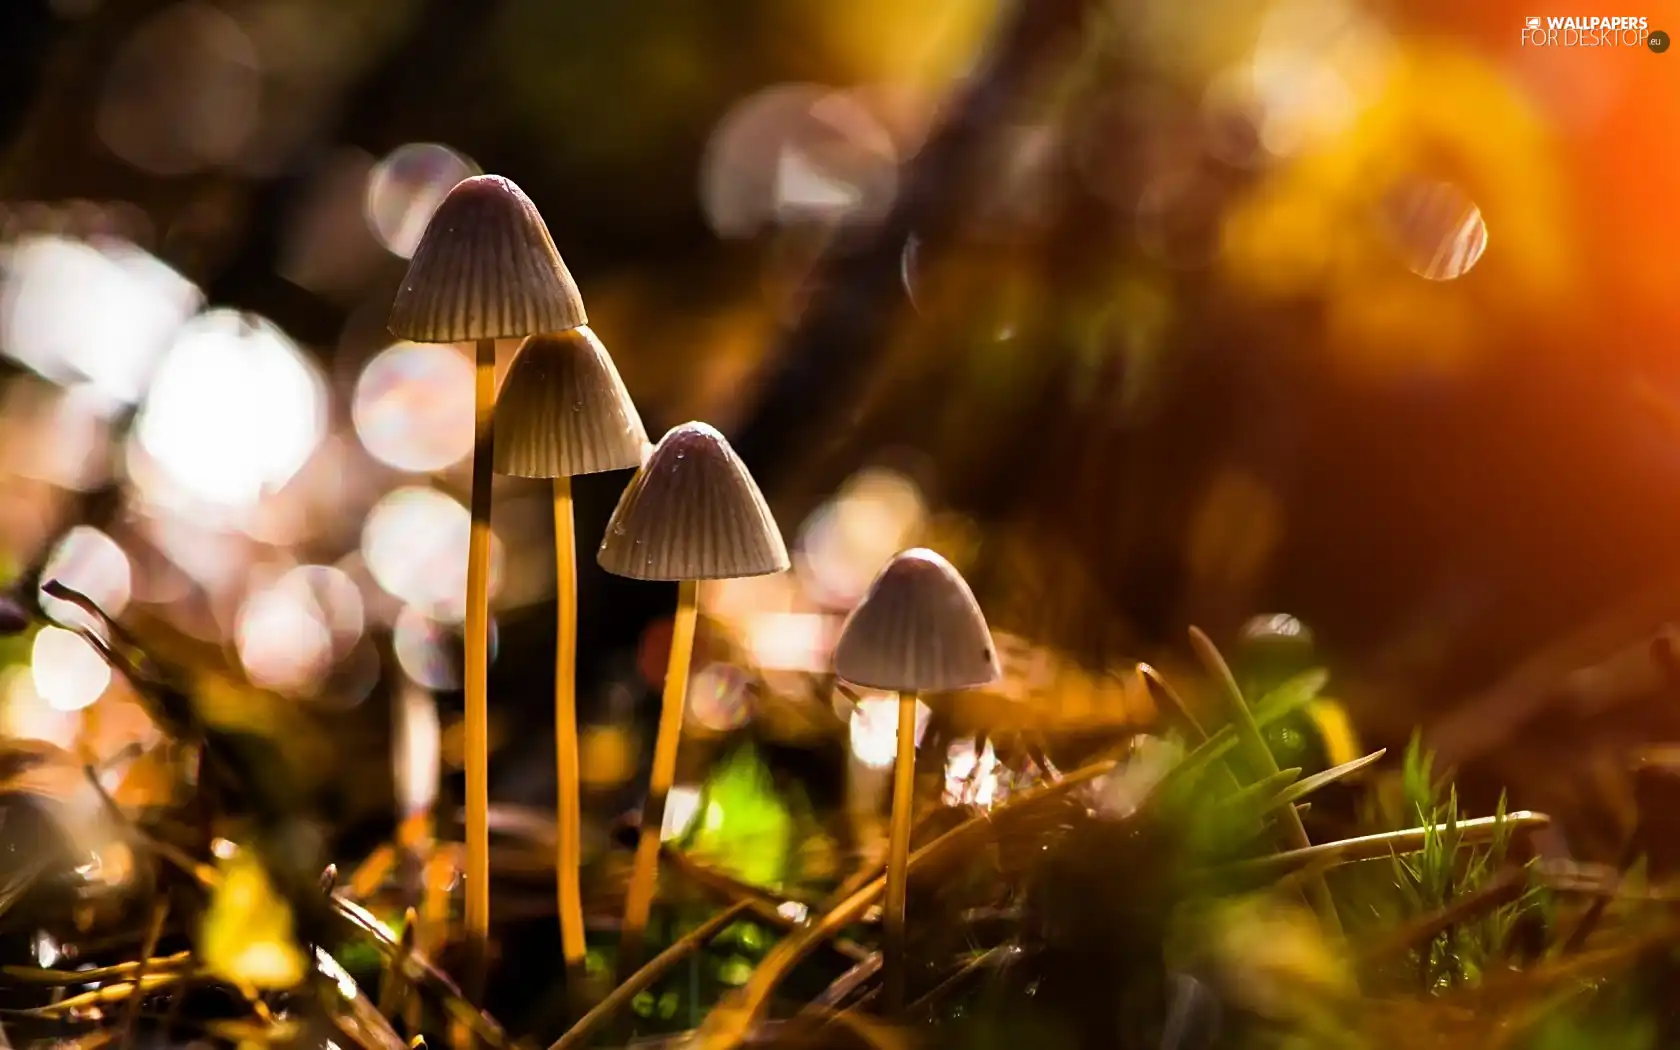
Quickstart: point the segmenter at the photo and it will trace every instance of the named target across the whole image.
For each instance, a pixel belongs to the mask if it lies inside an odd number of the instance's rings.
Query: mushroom
[[[784,542],[762,493],[723,435],[707,424],[692,421],[669,430],[657,443],[618,501],[598,553],[598,563],[610,573],[631,579],[679,582],[679,592],[652,767],[626,904],[619,966],[626,971],[637,963],[651,906],[666,801],[674,776],[696,624],[699,581],[760,576],[784,571],[791,565]]]
[[[476,343],[475,404],[465,636],[466,903],[464,919],[472,956],[468,976],[468,993],[481,993],[489,926],[488,733],[488,590],[492,473],[495,340],[576,328],[588,322],[581,297],[534,204],[511,180],[484,174],[464,180],[450,190],[431,217],[392,306],[388,327],[398,337],[424,343]]]
[[[842,681],[899,694],[897,743],[884,908],[885,944],[883,976],[888,1009],[900,1009],[904,1000],[905,913],[915,754],[915,716],[919,693],[952,691],[988,685],[1001,677],[995,646],[984,616],[967,583],[949,562],[933,551],[915,547],[897,554],[879,573],[843,625],[834,650],[834,671]]]
[[[571,477],[639,467],[647,440],[642,422],[605,346],[587,325],[563,332],[532,335],[523,342],[504,379],[496,401],[494,464],[498,474],[552,480],[557,592],[557,635],[555,696],[557,791],[557,889],[563,958],[570,973],[581,976],[586,948],[580,885],[581,825],[575,680],[577,624],[576,587],[576,548]]]

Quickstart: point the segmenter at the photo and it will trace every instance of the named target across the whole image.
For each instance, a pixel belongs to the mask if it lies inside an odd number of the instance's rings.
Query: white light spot
[[[854,707],[850,721],[850,738],[852,753],[857,760],[869,768],[880,769],[891,767],[895,762],[897,750],[897,724],[899,699],[895,696],[861,697]],[[916,701],[914,740],[919,745],[932,711],[924,704]]]
[[[76,526],[64,537],[49,557],[43,572],[42,580],[59,582],[87,597],[111,618],[119,617],[129,602],[132,592],[132,569],[128,556],[110,536],[89,526]],[[72,603],[43,593],[38,597],[43,610],[49,617],[62,623],[100,629],[99,621]]]
[[[361,596],[353,582],[339,569],[311,564],[293,569],[271,585],[251,591],[241,608],[234,634],[242,665],[254,683],[282,692],[301,693],[319,684],[361,637],[364,615]]]
[[[440,471],[463,460],[471,450],[475,427],[472,361],[454,345],[403,343],[389,347],[370,361],[357,381],[352,404],[352,418],[360,442],[375,459],[397,470],[418,473]]]
[[[662,842],[681,838],[693,824],[699,812],[701,792],[698,787],[690,785],[675,785],[669,790],[661,833]]]
[[[56,627],[45,627],[37,633],[32,647],[31,670],[35,692],[52,708],[67,712],[80,710],[96,702],[111,684],[111,669],[89,643],[74,632]]]
[[[397,148],[378,162],[369,176],[365,201],[367,223],[375,236],[392,254],[406,259],[412,256],[433,213],[451,188],[461,181],[478,173],[478,168],[471,160],[442,145],[431,143],[410,143]]]
[[[778,914],[796,924],[802,924],[807,920],[809,913],[809,907],[801,902],[789,900],[784,902],[777,907]]]
[[[450,690],[459,687],[459,675],[446,648],[446,637],[442,627],[427,616],[424,610],[408,604],[399,611],[392,628],[392,646],[400,667],[409,678],[424,688],[440,691]]]
[[[430,809],[436,799],[441,769],[441,728],[435,699],[425,689],[406,684],[400,691],[393,735],[393,767],[396,798],[404,816],[422,813]]]
[[[389,493],[369,512],[362,534],[362,553],[371,576],[387,593],[442,622],[455,623],[464,619],[467,566],[471,521],[467,508],[442,492],[422,487],[405,487]],[[490,590],[494,595],[500,576],[502,549],[494,534],[491,538]]]
[[[782,84],[765,89],[738,103],[717,126],[702,162],[700,195],[704,212],[717,235],[728,238],[750,237],[766,224],[793,221],[857,221],[877,216],[889,205],[896,191],[897,155],[893,139],[868,107],[850,94],[808,84]]]
[[[105,412],[138,401],[158,360],[184,322],[198,308],[202,296],[191,282],[136,246],[120,241],[103,241],[97,246],[56,236],[34,236],[0,250],[0,347],[11,357],[49,379],[64,385],[85,385]]]
[[[58,942],[47,930],[41,930],[36,933],[34,953],[38,965],[42,967],[51,967],[61,958],[61,950]]]
[[[324,436],[326,425],[326,392],[320,375],[289,338],[271,323],[227,310],[213,310],[191,320],[167,354],[141,412],[136,430],[140,447],[171,481],[193,498],[214,506],[245,508],[286,483],[303,466]]]
[[[987,808],[994,802],[998,785],[998,764],[992,742],[988,739],[983,750],[976,754],[973,739],[955,742],[949,753],[945,776],[945,801],[948,806],[973,805]]]

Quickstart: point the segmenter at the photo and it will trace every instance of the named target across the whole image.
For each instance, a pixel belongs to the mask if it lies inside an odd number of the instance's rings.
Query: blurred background
[[[484,170],[511,177],[537,202],[653,435],[692,418],[723,428],[767,491],[796,557],[789,575],[708,587],[681,781],[692,784],[722,743],[750,736],[823,807],[890,762],[891,719],[825,677],[837,624],[893,551],[935,546],[968,574],[1000,639],[1008,679],[997,696],[1049,731],[1148,724],[1153,711],[1120,674],[1137,658],[1172,667],[1191,622],[1225,643],[1251,614],[1288,611],[1309,625],[1358,734],[1374,745],[1402,742],[1420,724],[1479,805],[1509,786],[1515,805],[1550,810],[1584,843],[1629,790],[1594,763],[1680,729],[1661,626],[1680,611],[1680,302],[1673,294],[1680,223],[1680,59],[1641,47],[1522,47],[1523,9],[1509,3],[1099,0],[721,0],[631,4],[511,0],[7,0],[0,20],[0,551],[26,605],[41,578],[60,578],[118,617],[230,722],[285,733],[330,853],[360,849],[454,793],[472,370],[464,348],[399,343],[383,327],[393,292],[433,208],[456,180]],[[673,590],[605,577],[589,556],[626,476],[579,479],[583,755],[596,847],[641,795]],[[493,797],[510,807],[551,808],[552,557],[545,484],[497,479]],[[115,754],[158,733],[83,639],[48,625],[11,642],[0,700],[6,736]],[[1649,0],[1650,28],[1680,28],[1671,0]],[[87,613],[46,598],[46,612],[72,625]]]

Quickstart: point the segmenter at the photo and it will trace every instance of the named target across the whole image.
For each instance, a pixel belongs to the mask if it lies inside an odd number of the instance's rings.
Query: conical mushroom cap
[[[644,580],[694,580],[736,578],[766,575],[786,570],[790,563],[783,539],[766,502],[746,468],[722,434],[707,424],[692,421],[672,429],[659,441],[623,493],[610,520],[598,554],[599,565],[615,575]]]
[[[971,688],[997,681],[1001,675],[993,640],[981,610],[968,585],[949,562],[931,550],[916,548],[901,552],[878,574],[865,596],[844,623],[834,653],[835,673],[843,680],[869,688],[905,692],[937,692]]]
[[[433,215],[412,258],[407,274],[394,300],[387,327],[398,337],[421,342],[445,342],[521,337],[536,333],[567,330],[588,322],[582,298],[533,202],[512,182],[498,175],[477,175],[452,187]]]
[[[525,339],[502,384],[495,405],[494,467],[497,472],[516,476],[542,478],[564,477],[638,467],[647,437],[637,411],[604,345],[586,325],[562,332],[533,335]]]

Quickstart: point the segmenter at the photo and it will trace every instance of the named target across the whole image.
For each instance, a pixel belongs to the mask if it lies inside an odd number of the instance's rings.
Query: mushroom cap
[[[479,175],[464,180],[451,189],[432,216],[394,300],[387,327],[400,338],[423,342],[452,342],[492,338],[524,337],[533,333],[566,330],[587,323],[582,298],[533,202],[511,181],[496,175]]]
[[[522,344],[503,381],[495,405],[494,468],[499,473],[523,477],[554,478],[639,467],[647,437],[637,410],[604,345],[588,326],[579,326],[568,331],[531,335]]]
[[[720,432],[705,423],[689,422],[671,429],[658,441],[622,495],[609,522],[596,560],[609,573],[634,579],[667,581],[739,578],[783,572],[791,565],[782,536],[765,500],[745,466]]]
[[[867,593],[843,624],[834,652],[834,670],[841,679],[864,687],[903,692],[937,692],[979,687],[1001,678],[996,648],[982,612],[967,583],[948,561],[929,549],[913,548],[896,555],[873,581]]]

